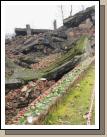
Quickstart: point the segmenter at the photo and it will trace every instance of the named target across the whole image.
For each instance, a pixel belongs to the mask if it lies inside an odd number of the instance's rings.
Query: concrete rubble
[[[73,17],[71,16],[66,19],[64,19],[64,25],[61,27],[57,29],[56,28],[56,21],[54,21],[54,24],[55,30],[37,29],[31,29],[29,24],[26,25],[26,29],[16,28],[15,30],[16,36],[14,37],[10,40],[6,40],[6,55],[9,59],[15,63],[15,67],[17,65],[19,69],[22,68],[26,68],[31,69],[31,66],[39,62],[39,58],[45,57],[51,54],[61,53],[61,54],[65,53],[75,46],[76,41],[81,37],[81,33],[84,37],[84,35],[91,38],[89,39],[94,39],[95,28],[94,23],[95,9],[94,7],[90,7],[83,11],[82,11],[74,15]],[[91,46],[93,49],[93,55],[94,53],[94,48],[95,44],[92,42],[91,41],[95,41],[94,40],[90,40],[90,42],[92,44]],[[10,79],[6,81],[11,81]],[[19,79],[18,79],[19,81],[21,80]]]
[[[16,115],[18,112],[13,113],[17,107],[17,112],[21,108],[28,106],[29,102],[32,102],[31,96],[36,96],[36,98],[45,91],[42,89],[47,89],[56,82],[66,73],[73,69],[77,65],[88,56],[94,56],[95,52],[95,7],[89,7],[87,9],[65,19],[64,18],[63,24],[64,25],[57,29],[57,23],[54,19],[54,30],[42,29],[32,29],[28,23],[25,28],[15,28],[15,35],[10,39],[5,39],[5,51],[6,55],[5,62],[6,69],[5,74],[6,102],[6,111],[6,115],[10,114],[10,118]],[[34,82],[32,81],[37,81],[32,84],[38,84],[34,89],[32,85],[31,91],[28,96],[23,92],[24,88],[23,85],[28,86],[30,82]],[[16,98],[16,102],[13,98],[13,91],[14,94],[18,93],[19,97]],[[44,78],[46,80],[40,80]],[[38,85],[40,87],[37,89]],[[47,84],[43,82],[47,82]],[[8,124],[8,117],[7,122]]]

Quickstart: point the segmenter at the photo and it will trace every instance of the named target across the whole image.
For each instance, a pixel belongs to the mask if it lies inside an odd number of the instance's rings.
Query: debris
[[[38,103],[41,99],[41,95],[48,96],[48,92],[45,92],[49,89],[66,73],[73,69],[81,61],[87,58],[87,56],[94,56],[95,48],[95,23],[94,25],[95,19],[95,10],[93,6],[89,8],[76,14],[75,15],[64,20],[64,25],[59,28],[56,27],[56,23],[54,22],[54,30],[40,29],[33,29],[28,25],[24,28],[16,28],[15,31],[16,35],[10,39],[6,39],[5,46],[6,52],[6,78],[5,82],[6,88],[5,104],[6,114],[6,124],[11,124],[15,121],[16,123],[21,117],[20,124],[25,124],[26,122],[24,118],[22,117],[27,109],[32,104],[31,108],[34,109],[34,102],[37,98]],[[63,86],[58,88],[56,92],[51,94],[53,97],[58,96],[61,91],[69,84],[71,79],[68,74],[68,79],[63,80]],[[26,120],[32,124],[32,115]],[[19,117],[13,120],[17,114],[20,114]],[[50,104],[51,99],[45,100]],[[46,102],[40,107],[43,109]],[[74,73],[79,75],[79,71]],[[35,110],[38,115],[38,110]],[[74,79],[76,75],[71,78]],[[89,49],[91,49],[90,51],[89,53]],[[59,84],[61,83],[56,83]]]
[[[41,78],[40,80],[44,81],[48,80],[46,78]]]
[[[27,117],[27,119],[28,123],[32,124],[33,120],[33,118],[34,117],[31,116]]]
[[[63,22],[66,27],[78,27],[79,23],[80,25],[81,23],[82,22],[88,18],[90,18],[92,21],[94,25],[95,23],[95,19],[94,21],[95,17],[95,6],[91,6],[93,7],[90,7],[85,10],[78,13],[73,16],[67,17],[69,18],[64,19],[64,22]]]
[[[27,91],[28,87],[27,89],[27,86],[25,86],[20,90],[23,92]]]

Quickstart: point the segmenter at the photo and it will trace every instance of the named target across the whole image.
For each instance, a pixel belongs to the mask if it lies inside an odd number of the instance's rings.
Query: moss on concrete
[[[68,93],[64,98],[62,102],[58,105],[54,111],[49,114],[43,123],[44,124],[56,124],[56,125],[60,124],[80,125],[85,125],[86,123],[86,118],[85,120],[83,116],[85,115],[85,113],[89,111],[91,95],[92,94],[92,90],[94,83],[94,78],[95,74],[94,70],[94,66],[91,66],[91,67],[87,72],[85,76],[81,79],[79,83],[77,83],[74,87],[70,88]],[[91,124],[95,124],[94,110],[93,108],[92,115],[92,120]]]
[[[45,69],[42,71],[46,73],[52,70],[66,62],[70,60],[75,56],[79,54],[83,54],[87,45],[88,41],[88,38],[86,36],[82,36],[77,42],[74,47],[70,49],[67,53],[62,55],[60,59],[57,60],[53,63],[54,64]]]
[[[57,68],[65,63],[69,61],[75,56],[79,54],[82,54],[83,53],[86,46],[87,46],[88,38],[84,36],[82,36],[77,42],[75,46],[73,47],[75,48],[70,49],[67,53],[62,55],[61,58],[60,58],[53,63],[52,65],[45,69],[43,69],[36,71],[29,69],[26,68],[26,69],[21,68],[14,64],[12,64],[12,66],[14,69],[10,77],[10,75],[6,76],[8,77],[8,80],[18,79],[18,80],[26,82],[27,81],[33,80],[34,79],[38,79],[42,77],[44,77],[51,73],[52,71],[53,73],[55,69],[55,72]]]

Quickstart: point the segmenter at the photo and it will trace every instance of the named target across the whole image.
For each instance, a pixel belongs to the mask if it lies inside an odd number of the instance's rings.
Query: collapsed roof
[[[77,26],[88,18],[90,18],[90,19],[93,23],[94,26],[95,22],[95,6],[93,6],[91,7],[86,8],[86,10],[81,11],[76,14],[72,16],[70,16],[67,18],[63,20],[63,26],[55,30],[45,29],[30,29],[30,25],[26,25],[26,28],[15,28],[16,37],[17,36],[21,35],[25,35],[29,34],[27,33],[29,30],[31,35],[42,33],[51,32],[58,31],[58,32],[62,30],[63,29],[65,29],[70,27],[74,28],[72,27],[79,27]]]
[[[90,7],[85,10],[78,13],[73,16],[69,16],[69,17],[63,20],[63,22],[64,26],[69,27],[76,27],[82,22],[88,18],[90,18],[94,25],[95,23],[95,6],[91,6],[93,7]]]

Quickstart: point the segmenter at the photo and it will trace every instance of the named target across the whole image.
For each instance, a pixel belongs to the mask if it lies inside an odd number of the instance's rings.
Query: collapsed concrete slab
[[[90,18],[94,25],[95,23],[95,6],[91,7],[90,7],[85,10],[78,13],[73,16],[71,16],[65,19],[64,20],[63,22],[64,26],[65,26],[69,28],[70,27],[74,28],[72,27],[77,27],[79,24],[88,18]]]
[[[8,81],[11,81],[11,85],[13,82],[13,79],[17,79],[23,81],[27,81],[40,78],[40,77],[47,76],[47,78],[52,79],[52,78],[57,79],[59,72],[61,76],[63,74],[69,69],[66,67],[74,66],[72,60],[68,66],[70,60],[74,58],[75,60],[75,56],[77,56],[83,54],[83,52],[78,52],[81,51],[81,43],[76,49],[76,43],[81,39],[81,35],[83,36],[87,36],[89,40],[94,42],[90,42],[89,46],[90,46],[89,48],[87,48],[88,52],[85,51],[86,54],[90,55],[91,49],[90,51],[91,45],[94,53],[95,41],[94,35],[95,29],[94,24],[93,24],[95,13],[95,8],[93,7],[89,7],[91,8],[88,8],[84,11],[82,11],[76,14],[72,17],[71,16],[68,18],[64,20],[64,25],[59,28],[54,30],[40,29],[31,29],[29,25],[27,25],[25,29],[17,28],[15,29],[16,35],[16,37],[8,42],[6,42],[6,54],[14,64],[17,64],[17,67],[13,68],[8,68],[8,64],[5,68],[11,72],[6,71],[8,72],[6,73],[11,73],[11,78],[9,74],[9,80],[8,79],[6,85],[8,85]],[[54,54],[56,53],[60,53],[64,56],[60,57],[63,59],[58,59],[56,63],[51,64],[51,67],[47,67],[48,72],[43,69],[40,69],[44,71],[43,72],[39,72],[39,71],[35,72],[32,70],[30,65],[33,65],[34,63],[38,63],[37,59],[43,57],[47,56],[50,54]],[[77,27],[75,27],[75,23],[76,25]],[[93,40],[91,40],[92,38],[93,36]],[[11,66],[11,63],[7,63],[10,64]]]
[[[30,34],[27,34],[30,33],[32,35],[36,34],[43,33],[50,31],[51,31],[53,30],[45,29],[30,29],[29,27],[29,32],[28,31],[28,29],[24,28],[15,28],[15,30],[16,36],[23,35],[21,36],[28,35]]]
[[[59,28],[56,27],[56,23],[54,21],[54,30],[35,29],[31,29],[28,24],[25,29],[16,29],[16,36],[13,38],[6,41],[6,57],[7,55],[6,62],[6,75],[5,84],[7,100],[10,98],[10,101],[6,103],[6,107],[7,111],[6,116],[7,124],[29,124],[29,116],[29,112],[24,114],[25,111],[28,110],[31,105],[33,100],[27,101],[33,97],[35,103],[36,97],[38,102],[42,95],[49,99],[48,101],[47,99],[41,104],[39,103],[39,111],[36,106],[36,111],[32,113],[31,110],[30,115],[33,114],[35,113],[34,118],[36,118],[39,120],[34,120],[34,124],[41,123],[42,118],[48,113],[51,108],[51,106],[59,100],[62,95],[66,94],[66,89],[74,80],[78,79],[80,73],[83,72],[94,59],[93,57],[95,52],[95,23],[94,25],[95,18],[95,14],[93,8],[89,8],[84,11],[77,14],[73,17],[66,20],[65,24]],[[50,98],[46,92],[46,94],[43,94],[45,90],[47,92],[47,87],[49,88],[48,93],[52,91],[52,95],[56,101]],[[24,116],[24,120],[22,116],[22,111],[18,110],[20,115],[16,117],[15,121],[11,118],[14,117],[14,119],[17,114],[17,109],[24,109],[23,113],[25,117]],[[53,89],[52,83],[56,85],[59,85],[56,90],[51,90]],[[40,110],[42,104],[42,109],[46,108],[46,111],[44,111],[42,116]],[[42,80],[40,81],[45,82],[37,85],[37,81]],[[89,60],[82,64],[80,63],[86,59],[90,59]],[[66,79],[62,79],[65,74]],[[47,101],[49,104],[50,108],[48,108]],[[19,93],[24,92],[24,95]],[[8,116],[11,122],[8,121]],[[71,70],[74,68],[75,71]],[[75,68],[79,67],[79,69]],[[48,82],[46,85],[46,81]],[[45,84],[46,86],[42,86]],[[26,117],[27,119],[28,121],[26,121]],[[37,115],[40,114],[41,116]],[[93,56],[90,55],[93,54]],[[68,72],[71,71],[71,73]],[[36,81],[36,86],[35,83]],[[34,87],[35,84],[35,88]],[[59,99],[58,98],[59,95]]]

